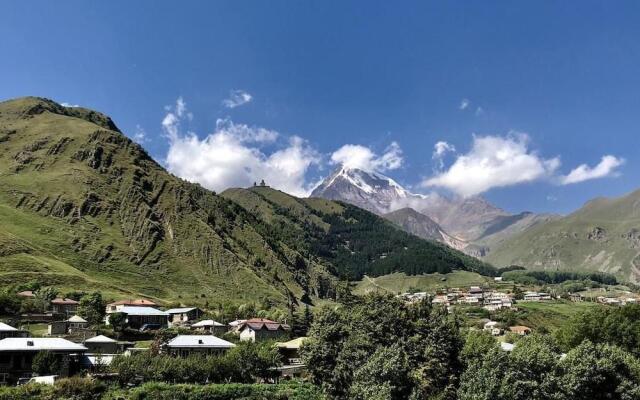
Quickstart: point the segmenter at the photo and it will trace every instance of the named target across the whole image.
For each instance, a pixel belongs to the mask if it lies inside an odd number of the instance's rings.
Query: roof
[[[288,325],[279,323],[274,321],[262,318],[253,318],[246,321],[239,326],[240,329],[245,329],[243,328],[248,327],[254,330],[260,330],[264,329],[274,331],[281,329],[285,330],[289,330],[290,328]]]
[[[17,331],[17,329],[7,324],[0,322],[0,331]]]
[[[77,315],[75,315],[71,317],[67,320],[67,322],[80,323],[87,323],[88,321],[81,317]]]
[[[169,314],[165,312],[151,307],[131,306],[125,306],[119,311],[131,315],[149,315],[168,316]]]
[[[72,342],[62,338],[6,338],[0,341],[0,352],[5,351],[41,351],[45,350],[56,351],[84,352],[88,349],[84,346]]]
[[[238,326],[242,324],[247,321],[244,319],[239,319],[228,323],[229,326],[234,327]]]
[[[196,307],[184,307],[182,308],[173,308],[165,311],[166,313],[171,314],[175,314],[186,313],[196,309]]]
[[[518,332],[531,331],[531,328],[530,328],[526,326],[513,326],[508,329],[513,332]]]
[[[35,296],[33,291],[29,290],[25,290],[27,291],[22,291],[17,293],[17,296],[26,297],[33,297]]]
[[[56,298],[51,301],[51,304],[68,305],[75,305],[79,304],[79,302],[71,299],[65,298]]]
[[[144,299],[130,299],[126,300],[121,300],[107,304],[109,305],[107,306],[118,305],[143,306],[154,306],[158,305],[154,302],[150,300]]]
[[[276,343],[277,348],[290,349],[299,349],[305,340],[309,338],[306,337],[301,337],[285,342],[280,342]]]
[[[502,350],[505,351],[511,351],[514,349],[515,345],[510,343],[505,342],[501,342],[500,345]]]
[[[91,338],[84,341],[84,343],[116,343],[117,341],[103,335],[99,335]]]
[[[173,348],[231,348],[236,346],[232,343],[212,335],[179,335],[167,343],[166,347]]]
[[[219,326],[224,326],[224,325],[220,323],[210,319],[206,320],[203,320],[193,324],[192,327],[200,327]]]

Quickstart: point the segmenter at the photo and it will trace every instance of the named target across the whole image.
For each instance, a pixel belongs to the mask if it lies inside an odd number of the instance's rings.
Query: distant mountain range
[[[408,232],[426,239],[438,241],[477,257],[482,258],[496,266],[520,265],[531,269],[600,271],[612,273],[627,281],[640,282],[640,190],[616,199],[596,199],[589,202],[582,208],[565,217],[553,214],[537,214],[526,212],[511,214],[493,205],[481,197],[459,198],[448,198],[437,193],[421,194],[412,193],[390,178],[378,173],[339,167],[312,192],[311,197],[320,197],[352,203],[381,215]]]
[[[529,213],[513,215],[491,204],[481,197],[459,198],[449,198],[433,192],[426,195],[412,193],[390,178],[382,174],[340,166],[312,192],[311,196],[344,201],[369,210],[385,217],[409,232],[425,239],[436,240],[474,256],[481,257],[489,253],[492,247],[507,238],[537,224],[557,217],[552,215],[540,215]]]

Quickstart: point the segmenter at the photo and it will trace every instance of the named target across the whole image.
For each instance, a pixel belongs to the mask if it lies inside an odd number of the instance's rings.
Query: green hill
[[[337,275],[358,276],[365,272],[375,274],[393,270],[428,270],[467,269],[492,271],[491,267],[475,259],[403,233],[378,217],[352,206],[318,199],[300,199],[266,188],[228,191],[222,196],[170,175],[139,146],[124,136],[107,116],[84,108],[67,108],[46,99],[30,97],[0,102],[0,285],[23,283],[36,280],[63,289],[83,290],[100,289],[113,296],[144,296],[163,301],[178,301],[192,303],[259,300],[282,304],[309,296],[332,297]],[[379,243],[362,243],[374,239]]]
[[[571,215],[548,222],[536,225],[513,237],[506,239],[490,253],[486,259],[498,266],[515,264],[534,269],[596,271],[611,273],[624,280],[637,283],[640,279],[640,190],[622,197],[613,199],[598,199],[591,201]]]

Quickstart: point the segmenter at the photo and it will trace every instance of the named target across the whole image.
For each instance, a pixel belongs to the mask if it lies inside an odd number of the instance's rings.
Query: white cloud
[[[331,162],[334,164],[340,164],[350,168],[356,168],[368,171],[377,171],[384,172],[384,171],[397,169],[401,167],[403,163],[402,151],[398,143],[394,141],[387,147],[382,155],[375,154],[370,148],[360,145],[347,144],[342,146],[331,155]]]
[[[223,100],[222,104],[226,107],[232,109],[245,104],[251,102],[253,98],[253,96],[247,92],[242,90],[231,90],[228,99]]]
[[[180,112],[181,102],[177,102],[175,107],[170,107],[162,123],[163,128],[169,140],[169,148],[165,162],[169,171],[191,182],[197,182],[212,190],[221,191],[230,187],[247,187],[263,179],[271,186],[297,196],[306,196],[312,188],[306,183],[305,176],[310,166],[319,164],[321,157],[305,140],[296,136],[290,137],[285,147],[268,153],[264,148],[267,144],[272,144],[279,136],[277,132],[262,128],[233,123],[230,119],[218,120],[214,132],[201,139],[193,132],[181,133],[180,122],[187,116],[185,104]]]
[[[564,185],[582,182],[588,180],[601,178],[617,174],[616,169],[623,164],[624,164],[625,160],[611,155],[606,155],[601,158],[601,162],[592,168],[585,164],[580,165],[574,169],[567,175],[560,177],[560,183]]]
[[[141,144],[147,141],[146,132],[140,125],[136,125],[136,127],[135,132],[133,137],[133,141],[139,144]]]
[[[427,187],[444,187],[464,197],[480,194],[492,188],[508,186],[537,180],[552,175],[560,164],[559,158],[544,159],[534,152],[528,149],[529,138],[526,134],[518,133],[513,133],[505,137],[495,136],[474,136],[471,150],[466,154],[459,155],[453,164],[445,171],[423,181],[420,186]]]
[[[483,113],[485,113],[483,108],[481,107],[477,107],[475,112],[475,116],[481,116],[485,114]]]
[[[434,146],[434,150],[432,156],[432,160],[436,163],[436,167],[438,171],[442,170],[444,167],[444,156],[449,152],[456,152],[455,146],[445,141],[438,141]]]
[[[460,110],[465,110],[470,104],[470,100],[465,98],[461,100],[459,107]]]

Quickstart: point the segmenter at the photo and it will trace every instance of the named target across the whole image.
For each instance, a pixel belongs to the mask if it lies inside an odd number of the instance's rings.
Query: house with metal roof
[[[184,307],[180,308],[173,308],[165,311],[169,316],[169,325],[180,325],[194,321],[201,317],[203,313],[199,308],[195,307]]]
[[[162,328],[167,327],[168,323],[169,314],[163,311],[151,307],[129,306],[123,306],[117,311],[127,315],[125,321],[130,328],[137,329],[147,326],[152,326],[155,328]],[[106,315],[106,323],[109,324],[109,314]]]
[[[121,300],[117,301],[107,304],[106,309],[107,314],[116,312],[120,311],[122,307],[131,306],[156,307],[157,305],[156,303],[150,300],[144,299],[128,299],[126,300]]]
[[[193,324],[191,327],[192,330],[207,332],[214,334],[224,334],[227,330],[227,326],[211,319],[206,319],[208,320],[203,320]]]
[[[59,360],[60,370],[55,374],[61,376],[67,376],[77,368],[79,361],[81,355],[87,351],[86,347],[61,338],[5,338],[0,341],[0,381],[11,383],[16,381],[22,377],[30,377],[32,374],[32,365],[35,355],[40,352],[45,351],[52,353]]]
[[[20,330],[5,323],[1,322],[0,323],[0,340],[5,338],[16,337],[25,337],[29,336],[29,332],[24,330]]]
[[[194,354],[210,355],[221,354],[236,346],[232,343],[212,335],[179,335],[166,343],[164,347],[169,354],[185,357]]]

